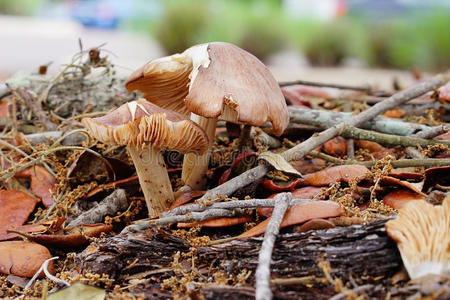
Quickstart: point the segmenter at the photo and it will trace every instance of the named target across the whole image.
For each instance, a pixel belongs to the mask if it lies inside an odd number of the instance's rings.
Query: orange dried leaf
[[[24,224],[35,207],[38,200],[23,192],[11,190],[1,190],[0,193],[0,236],[6,235],[6,229]]]
[[[28,239],[37,243],[53,248],[74,248],[82,246],[88,243],[88,237],[97,237],[103,232],[110,232],[112,229],[112,225],[107,225],[100,223],[96,224],[85,224],[75,227],[67,228],[58,232],[59,233],[51,234],[30,235],[24,234]]]
[[[328,141],[323,145],[323,151],[328,154],[334,156],[340,157],[344,157],[347,153],[347,141],[343,138],[339,136]]]
[[[0,273],[5,274],[11,274],[22,277],[32,277],[40,268],[44,261],[52,257],[48,249],[41,245],[35,243],[22,241],[7,241],[3,242],[0,242]],[[48,265],[48,269],[51,274],[54,274],[54,268],[53,261],[50,261]],[[44,277],[43,271],[38,277]]]
[[[36,165],[19,172],[14,175],[17,178],[27,178],[31,179],[31,189],[34,194],[42,200],[42,202],[46,208],[50,207],[55,202],[52,196],[52,192],[55,190],[56,181],[53,175],[48,172],[43,166]]]
[[[312,219],[308,221],[307,221],[296,230],[297,233],[305,232],[311,230],[316,230],[332,228],[336,227],[334,223],[328,220],[324,219]]]
[[[389,176],[385,176],[380,180],[380,184],[384,185],[395,186],[401,186],[406,188],[416,193],[421,194],[422,189],[424,184],[424,181],[423,181],[416,183],[411,182],[402,180]]]
[[[300,182],[303,185],[324,186],[338,181],[349,182],[349,181],[359,177],[364,177],[369,170],[367,167],[360,165],[344,165],[340,166],[336,166],[328,168],[318,172],[304,175]]]
[[[381,145],[377,143],[372,141],[360,140],[355,140],[355,145],[359,148],[364,149],[370,152],[370,153],[379,152],[386,150],[386,148]]]
[[[396,109],[389,110],[384,113],[385,118],[386,117],[393,118],[399,118],[403,117],[406,113],[406,112],[407,111],[396,108]]]
[[[425,197],[409,190],[396,190],[384,196],[383,199],[384,204],[385,204],[395,209],[399,209],[401,208],[407,203],[411,201],[418,200],[423,200],[426,198]]]
[[[227,227],[245,223],[252,221],[252,217],[247,215],[248,216],[230,217],[232,218],[227,217],[223,217],[214,219],[191,223],[178,223],[178,228],[189,228],[194,227],[199,225],[203,227],[210,227],[214,228],[223,227]]]
[[[312,198],[319,194],[322,189],[323,188],[315,187],[302,187],[304,188],[296,189],[291,192],[294,199],[299,199]],[[262,207],[257,209],[257,214],[264,217],[270,217],[273,211],[273,207]],[[274,194],[267,198],[269,198],[269,199],[273,198],[278,194]]]
[[[324,218],[340,216],[342,214],[342,210],[337,202],[330,201],[314,201],[300,204],[289,208],[286,213],[281,223],[280,228],[283,228],[292,225],[299,224],[312,219],[317,218]],[[265,232],[267,226],[270,219],[270,217],[255,226],[249,230],[238,236],[241,238],[252,237],[257,236]]]

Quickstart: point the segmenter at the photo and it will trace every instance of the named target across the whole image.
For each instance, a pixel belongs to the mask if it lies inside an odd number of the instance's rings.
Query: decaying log
[[[272,256],[271,275],[272,279],[311,276],[319,278],[325,277],[317,263],[324,260],[331,264],[331,277],[341,279],[345,282],[351,278],[358,278],[358,285],[377,283],[380,278],[386,278],[399,270],[402,263],[396,245],[387,235],[384,228],[385,221],[379,221],[364,225],[358,225],[299,233],[279,235]],[[187,252],[190,246],[188,242],[164,232],[152,229],[144,231],[123,233],[92,245],[77,256],[77,265],[84,271],[89,270],[96,273],[105,273],[120,281],[132,274],[140,272],[168,268],[173,260],[173,254],[178,251]],[[234,277],[245,269],[253,271],[244,286],[239,287],[204,285],[198,291],[208,299],[216,299],[226,297],[230,299],[250,299],[254,297],[255,272],[258,262],[258,255],[263,237],[242,239],[221,244],[197,248],[196,266],[203,266],[204,274],[211,274],[218,270]],[[272,285],[272,291],[275,299],[297,299],[301,297],[308,299],[325,299],[336,294],[333,285],[320,283],[314,284],[307,287],[301,284],[291,285]],[[367,293],[377,296],[383,295],[387,290],[381,286]],[[180,263],[187,266],[191,265],[182,258]]]

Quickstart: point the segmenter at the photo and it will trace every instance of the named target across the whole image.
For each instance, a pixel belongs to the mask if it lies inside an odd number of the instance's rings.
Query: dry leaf
[[[78,226],[64,229],[57,232],[53,234],[24,234],[27,238],[27,239],[46,246],[53,248],[74,248],[82,246],[89,242],[88,237],[97,237],[103,232],[110,232],[112,229],[112,225],[107,225],[100,223],[97,224],[85,224]]]
[[[331,201],[313,201],[311,202],[301,203],[301,204],[288,208],[288,209],[281,223],[280,228],[283,228],[292,225],[299,224],[312,219],[317,218],[324,218],[340,216],[343,213],[338,203]],[[270,218],[268,218],[255,226],[249,230],[238,236],[241,238],[257,236],[264,233]]]
[[[387,194],[382,199],[384,203],[385,204],[395,209],[399,209],[403,207],[405,204],[411,201],[418,200],[423,200],[426,198],[425,197],[409,190],[405,190],[401,189],[403,190],[397,190]]]
[[[95,287],[87,285],[84,285],[78,282],[76,282],[69,287],[52,294],[47,297],[50,300],[68,300],[72,299],[83,300],[103,300],[106,294],[105,290]]]
[[[262,159],[268,163],[277,170],[286,173],[300,177],[302,176],[296,169],[279,154],[274,153],[269,151],[265,152],[264,152],[259,155],[258,160]]]
[[[177,197],[173,203],[171,205],[169,209],[172,209],[178,207],[191,201],[192,200],[202,196],[205,194],[205,191],[193,190],[195,191],[192,191],[186,192]]]
[[[322,148],[324,152],[330,155],[342,158],[343,157],[347,154],[347,140],[339,136],[337,137],[332,139],[323,144]]]
[[[248,216],[230,217],[224,217],[197,222],[191,223],[178,223],[178,228],[189,228],[197,226],[206,227],[218,228],[223,227],[227,227],[241,224],[249,222],[253,220],[252,217],[247,215]]]
[[[324,219],[313,219],[306,222],[299,227],[295,232],[298,233],[305,232],[311,230],[316,230],[332,228],[336,227],[334,223],[328,220]]]
[[[348,182],[356,178],[361,178],[365,176],[365,174],[369,172],[369,169],[364,166],[360,165],[344,165],[340,166],[336,166],[328,168],[318,172],[304,175],[301,181],[301,185],[325,186],[339,181]]]
[[[53,205],[54,201],[52,194],[54,191],[56,183],[54,176],[47,171],[43,166],[36,165],[19,172],[14,175],[17,178],[27,178],[31,179],[31,189],[34,195],[40,198],[45,207],[47,208]]]
[[[0,243],[0,273],[5,274],[12,274],[18,276],[31,278],[40,268],[44,261],[52,257],[48,249],[43,246],[36,243],[23,241],[5,241]],[[54,270],[53,261],[50,261],[48,267],[49,272],[54,274]],[[44,277],[43,271],[39,277]]]
[[[19,191],[4,190],[0,190],[0,235],[1,239],[5,239],[8,235],[6,232],[6,230],[12,227],[19,226],[25,223],[31,213],[34,209],[38,200],[23,192]]]

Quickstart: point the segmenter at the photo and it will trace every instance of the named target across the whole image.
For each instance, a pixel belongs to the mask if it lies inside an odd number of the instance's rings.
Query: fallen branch
[[[309,109],[304,109],[293,107],[289,107],[290,117],[291,122],[295,123],[318,126],[322,128],[329,128],[339,123],[347,122],[357,116],[351,113],[330,111]],[[383,133],[408,136],[418,131],[429,129],[431,127],[422,124],[406,122],[396,119],[381,117],[375,117],[366,120],[356,127],[358,127]],[[381,102],[375,105],[377,105],[385,102]]]
[[[432,79],[398,93],[375,105],[368,110],[364,111],[348,120],[332,127],[318,134],[311,137],[303,142],[281,154],[287,161],[298,160],[311,151],[322,144],[338,135],[346,126],[353,126],[357,127],[367,121],[375,119],[376,116],[409,100],[419,96],[444,84],[449,80],[446,75],[438,75]],[[269,171],[269,167],[263,164],[249,170],[235,177],[221,185],[206,192],[201,201],[216,199],[218,195],[229,195],[241,188],[261,178]]]
[[[258,265],[255,276],[256,278],[256,300],[267,300],[272,299],[272,294],[269,283],[270,281],[270,266],[272,253],[276,238],[279,232],[281,222],[292,198],[292,193],[282,193],[275,196],[276,203],[271,217],[269,221],[259,253],[258,261]]]
[[[425,147],[434,145],[438,144],[442,144],[450,146],[450,141],[440,140],[429,140],[412,136],[403,136],[387,134],[379,133],[378,132],[361,129],[354,127],[345,127],[340,136],[353,139],[373,141],[383,145],[399,145],[407,147],[411,147],[418,146]]]
[[[221,217],[232,217],[244,213],[240,210],[216,209],[210,209],[200,212],[193,212],[186,215],[178,215],[170,216],[163,218],[152,220],[141,220],[133,224],[126,227],[122,232],[126,232],[142,230],[148,229],[152,226],[161,226],[180,222],[184,223],[191,222],[197,222],[211,219]]]
[[[65,135],[65,132],[59,131],[48,131],[44,132],[37,133],[24,135],[23,137],[29,141],[31,145],[35,145],[40,144],[47,143],[51,141],[57,140],[61,138]],[[70,136],[66,136],[61,142],[62,145],[79,145],[83,142],[87,141],[86,136],[80,133],[78,133]]]
[[[303,85],[319,87],[324,87],[340,89],[353,90],[366,92],[370,92],[372,87],[368,86],[351,86],[339,84],[324,83],[314,82],[302,80],[294,80],[296,81],[279,82],[280,87],[296,85]]]
[[[92,208],[82,213],[68,224],[67,227],[74,227],[78,225],[85,224],[92,224],[97,223],[102,221],[105,216],[109,215],[114,216],[118,211],[126,209],[128,205],[127,196],[126,198],[125,190],[121,189],[117,189],[98,204]]]
[[[416,137],[420,138],[427,139],[433,138],[441,134],[445,133],[450,130],[449,129],[446,125],[439,125],[441,126],[437,126],[429,128],[428,130],[424,130],[412,135],[411,137]],[[406,147],[405,151],[411,158],[416,159],[423,159],[424,157],[420,151],[419,151],[414,147]]]
[[[270,199],[257,199],[239,200],[235,200],[224,202],[216,202],[212,203],[208,206],[203,204],[190,204],[178,207],[166,212],[160,215],[161,217],[165,217],[177,215],[181,215],[193,212],[203,211],[209,209],[237,209],[235,208],[249,209],[263,207],[274,207],[276,203],[276,198]],[[292,206],[307,202],[312,201],[311,199],[293,199],[290,202],[290,206]]]
[[[424,159],[402,159],[396,160],[391,162],[392,167],[396,168],[417,167],[425,167],[427,168],[431,167],[446,166],[450,165],[450,159],[443,159],[428,158]],[[315,157],[320,158],[337,165],[352,165],[354,164],[363,165],[367,167],[372,167],[377,163],[374,160],[370,161],[346,160],[341,159],[319,152],[315,151],[311,151],[309,154]]]

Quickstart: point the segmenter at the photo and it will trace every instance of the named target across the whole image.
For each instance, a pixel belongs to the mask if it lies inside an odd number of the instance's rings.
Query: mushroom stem
[[[128,145],[127,148],[130,154],[136,169],[139,180],[146,202],[150,218],[151,217],[155,216],[169,208],[174,199],[174,197],[171,184],[163,157],[159,149],[151,145],[139,146],[134,146]]]
[[[247,151],[248,147],[248,142],[250,138],[252,125],[249,125],[245,124],[242,129],[241,131],[240,138],[239,149],[242,153],[243,152]]]
[[[182,169],[182,180],[184,181],[185,185],[190,186],[194,190],[201,190],[205,188],[206,180],[206,174],[209,164],[210,154],[211,156],[210,150],[209,150],[202,155],[197,155],[193,153],[189,153],[185,154]],[[197,123],[205,132],[209,140],[209,149],[210,149],[213,142],[215,137],[217,118],[207,118],[191,113],[191,120]]]

